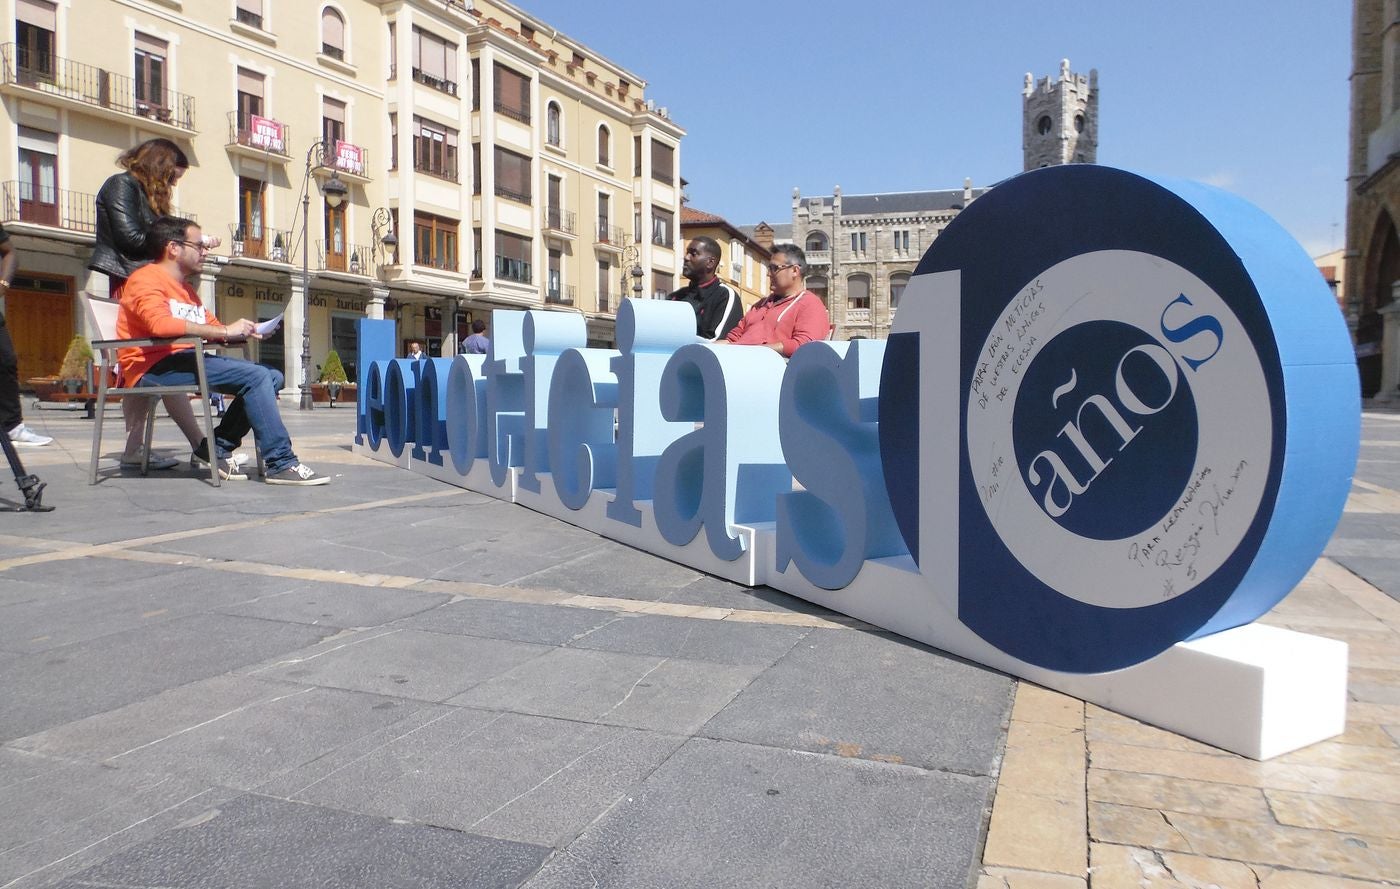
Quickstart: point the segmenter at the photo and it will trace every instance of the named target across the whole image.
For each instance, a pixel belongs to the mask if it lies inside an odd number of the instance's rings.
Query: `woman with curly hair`
[[[96,198],[96,245],[87,268],[107,274],[111,298],[119,299],[127,279],[138,268],[150,262],[146,248],[146,236],[157,217],[170,214],[173,188],[190,166],[184,151],[171,140],[155,137],[121,153],[116,162],[125,170],[106,179]],[[121,401],[128,436],[120,463],[125,467],[141,466],[145,423],[150,406],[149,399],[133,398]],[[180,395],[167,395],[162,398],[167,411],[188,440],[196,458],[205,440],[188,399]],[[224,478],[247,478],[239,472],[235,459],[220,460]],[[151,456],[148,465],[155,469],[171,469],[180,462],[172,458]],[[218,239],[210,238],[208,247],[218,246]]]

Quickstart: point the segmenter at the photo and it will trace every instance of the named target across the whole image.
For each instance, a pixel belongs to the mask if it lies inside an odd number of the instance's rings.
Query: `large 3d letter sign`
[[[943,649],[1248,755],[1264,758],[1337,733],[1344,725],[1346,648],[1340,643],[1252,623],[1292,589],[1320,554],[1344,506],[1359,444],[1359,395],[1348,335],[1330,294],[1305,254],[1276,224],[1244,201],[1205,185],[1155,180],[1108,168],[1078,165],[1039,170],[999,185],[963,210],[924,256],[907,288],[888,342],[808,343],[785,367],[769,351],[691,342],[693,316],[684,304],[625,301],[618,313],[620,351],[585,349],[582,317],[496,312],[498,352],[415,368],[392,356],[388,322],[362,321],[359,450],[398,465],[504,498],[741,583],[770,585]]]

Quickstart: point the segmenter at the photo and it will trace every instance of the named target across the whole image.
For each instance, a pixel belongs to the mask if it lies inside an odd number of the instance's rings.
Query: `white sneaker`
[[[44,436],[34,432],[22,422],[9,431],[8,435],[14,445],[20,447],[36,447],[49,445],[53,441],[52,437]]]
[[[227,459],[240,468],[246,465],[250,460],[250,456],[247,452],[241,451],[235,451],[229,455]]]

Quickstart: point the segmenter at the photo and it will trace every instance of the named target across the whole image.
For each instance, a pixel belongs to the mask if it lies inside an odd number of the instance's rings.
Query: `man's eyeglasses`
[[[191,247],[201,252],[207,252],[210,248],[201,242],[195,242],[184,240],[180,240],[175,242],[190,247]]]
[[[781,265],[775,264],[768,264],[766,267],[770,275],[772,275],[789,268],[793,268],[797,266],[797,263],[786,263]]]

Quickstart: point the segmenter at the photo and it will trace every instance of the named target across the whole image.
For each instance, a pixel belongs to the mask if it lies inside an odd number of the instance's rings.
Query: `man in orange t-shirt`
[[[210,341],[260,337],[254,322],[244,318],[225,326],[203,303],[186,279],[201,268],[205,251],[199,226],[190,220],[166,216],[155,221],[147,235],[147,246],[153,262],[134,271],[123,288],[116,332],[120,338],[163,338],[196,335]],[[282,372],[251,362],[211,354],[203,360],[210,390],[238,396],[215,430],[216,458],[226,478],[236,471],[227,457],[252,429],[266,465],[267,484],[311,486],[325,484],[330,480],[298,461],[278,409],[277,394],[284,380]],[[197,380],[194,346],[185,344],[121,349],[119,359],[125,385],[191,385]],[[211,458],[208,440],[195,449],[194,459],[207,463]]]

